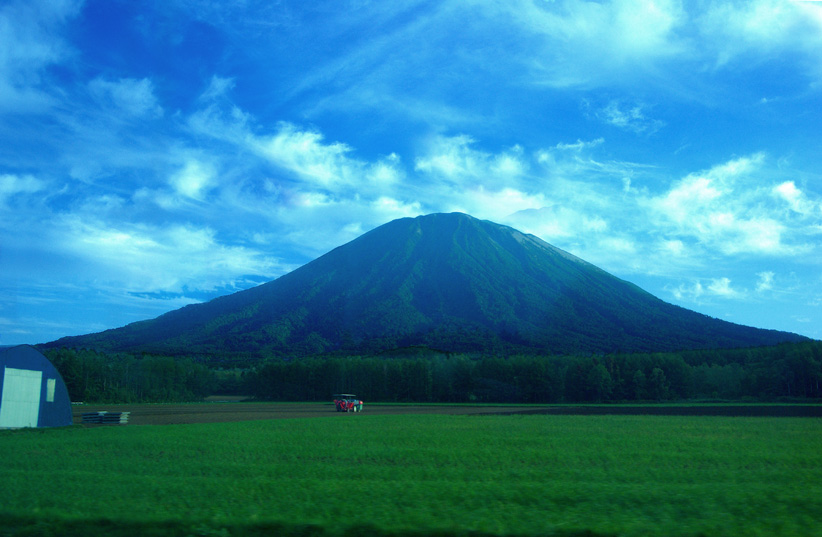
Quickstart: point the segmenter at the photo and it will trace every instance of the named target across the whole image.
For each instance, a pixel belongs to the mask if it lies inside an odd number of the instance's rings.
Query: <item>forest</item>
[[[249,395],[259,400],[282,401],[323,401],[335,393],[350,392],[370,402],[530,403],[645,402],[697,400],[741,400],[822,399],[822,342],[811,341],[766,347],[675,352],[569,356],[500,356],[439,353],[426,349],[407,349],[380,356],[324,356],[294,359],[270,358],[254,366],[228,367],[216,357],[105,354],[92,350],[63,348],[45,350],[46,355],[58,369],[66,382],[72,401],[119,403],[197,401],[214,394]]]

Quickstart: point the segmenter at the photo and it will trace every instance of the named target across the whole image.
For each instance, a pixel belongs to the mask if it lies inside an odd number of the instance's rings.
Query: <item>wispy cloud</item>
[[[822,212],[822,204],[818,201],[813,201],[795,185],[794,181],[786,181],[773,188],[774,194],[786,202],[792,211],[800,215],[810,217],[818,217]]]
[[[743,293],[731,287],[731,280],[724,276],[723,278],[713,279],[709,285],[708,290],[715,295],[727,298],[734,298],[741,297]]]
[[[636,3],[624,1],[603,4],[579,1],[571,1],[556,3],[540,3],[523,1],[506,3],[501,9],[514,20],[538,48],[531,48],[536,53],[531,58],[533,81],[557,87],[600,85],[630,73],[635,75],[652,68],[656,63],[681,53],[684,46],[676,32],[683,22],[685,14],[678,2],[666,1]]]
[[[89,89],[94,98],[104,107],[111,107],[115,113],[125,114],[129,116],[138,117],[149,115],[158,116],[163,112],[154,94],[154,88],[151,80],[144,78],[139,80],[126,78],[112,81],[101,78],[96,78],[89,83]]]
[[[523,149],[518,145],[497,154],[492,154],[476,148],[474,139],[464,134],[450,137],[436,136],[427,143],[426,154],[415,159],[415,170],[427,175],[432,175],[443,179],[455,181],[474,180],[493,181],[504,183],[522,176],[529,165],[524,160]]]
[[[112,285],[116,282],[126,290],[148,292],[160,291],[181,293],[185,290],[212,290],[232,285],[231,279],[245,275],[265,275],[272,277],[281,273],[283,266],[275,259],[244,247],[221,244],[214,229],[184,225],[158,227],[142,224],[120,224],[97,220],[90,216],[67,215],[61,219],[59,228],[54,231],[54,241],[63,244],[64,252],[94,264],[97,278]]]
[[[665,126],[665,122],[648,116],[647,107],[641,103],[630,103],[619,100],[611,100],[607,104],[592,111],[594,117],[599,120],[605,123],[626,131],[632,132],[636,134],[644,134],[648,135],[653,134]],[[584,100],[585,107],[590,108],[591,104]]]
[[[317,132],[301,130],[290,124],[282,124],[276,134],[256,139],[253,143],[254,148],[265,158],[282,168],[298,175],[302,181],[316,183],[326,188],[333,188],[339,183],[350,183],[352,179],[352,161],[347,155],[351,150],[345,143],[324,143],[322,135]]]
[[[172,175],[169,182],[175,191],[181,195],[192,199],[202,200],[205,194],[214,186],[216,171],[211,165],[192,158],[187,160],[182,169]]]
[[[677,287],[669,290],[677,300],[696,303],[706,300],[714,299],[718,298],[723,299],[741,299],[746,296],[746,292],[733,287],[731,283],[731,279],[726,277],[721,277],[717,278],[709,278],[704,284],[702,280],[695,281],[690,284],[681,284]]]
[[[14,197],[18,195],[29,195],[43,190],[46,186],[45,182],[30,175],[26,175],[20,176],[12,174],[2,174],[0,177],[0,207],[4,206]]]
[[[775,0],[757,0],[742,2],[722,2],[711,4],[705,13],[698,17],[699,30],[707,43],[714,48],[717,66],[724,66],[733,61],[758,62],[770,60],[787,51],[802,54],[806,58],[804,65],[808,73],[816,77],[822,75],[822,67],[812,59],[822,53],[822,7],[819,3]]]
[[[23,113],[42,112],[57,102],[44,78],[46,68],[71,56],[72,50],[57,30],[70,19],[78,14],[81,6],[80,2],[68,1],[33,0],[7,2],[0,6],[0,113]]]
[[[771,271],[765,271],[757,274],[758,279],[756,285],[756,291],[761,293],[773,289],[774,284],[774,280],[775,274]]]

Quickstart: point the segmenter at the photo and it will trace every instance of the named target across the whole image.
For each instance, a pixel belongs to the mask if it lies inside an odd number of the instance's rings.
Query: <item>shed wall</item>
[[[0,352],[0,427],[42,427],[65,426],[72,424],[71,404],[65,384],[59,373],[44,355],[31,346],[18,346]]]

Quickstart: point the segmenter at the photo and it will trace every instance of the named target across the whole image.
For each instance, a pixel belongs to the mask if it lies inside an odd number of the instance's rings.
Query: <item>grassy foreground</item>
[[[0,535],[306,535],[326,536],[449,535],[801,536],[822,535],[822,420],[811,418],[661,417],[653,416],[378,416],[338,414],[325,418],[169,426],[132,426],[0,431]]]

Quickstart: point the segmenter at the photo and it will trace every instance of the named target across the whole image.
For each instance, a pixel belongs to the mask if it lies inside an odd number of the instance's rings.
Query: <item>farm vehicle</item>
[[[356,396],[352,394],[338,394],[334,396],[334,401],[335,407],[338,412],[361,412],[363,408],[363,401],[356,398]]]

